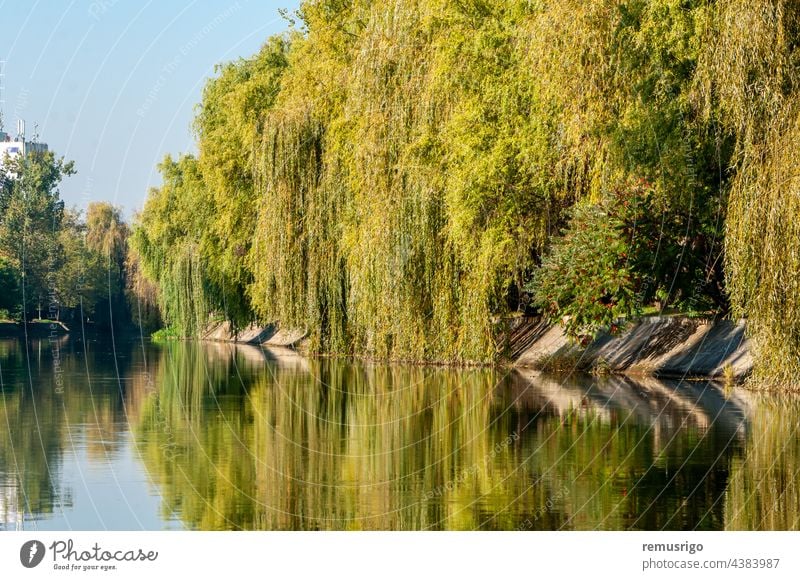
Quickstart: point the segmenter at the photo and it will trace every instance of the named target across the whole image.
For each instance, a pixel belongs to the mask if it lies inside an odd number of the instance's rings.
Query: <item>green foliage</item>
[[[308,34],[294,45],[275,106],[267,119],[259,176],[262,195],[253,253],[253,304],[260,316],[309,329],[312,342],[318,349],[427,360],[489,360],[496,354],[494,321],[519,305],[518,293],[576,200],[598,201],[618,183],[646,179],[650,184],[655,233],[653,262],[627,262],[629,281],[597,279],[624,295],[649,282],[644,295],[614,300],[609,316],[630,311],[659,292],[663,302],[693,308],[726,307],[719,261],[724,190],[719,177],[731,151],[728,142],[717,138],[715,121],[704,116],[691,98],[707,4],[703,2],[596,2],[401,3],[391,10],[380,2],[306,2],[302,9]],[[603,232],[628,235],[598,218],[593,223]],[[595,247],[612,265],[615,249]],[[590,292],[576,301],[598,299]]]
[[[250,252],[257,214],[257,198],[253,183],[254,162],[264,129],[264,118],[278,95],[282,74],[287,66],[288,38],[278,35],[269,39],[258,53],[251,58],[220,65],[216,68],[218,76],[207,82],[194,124],[199,148],[198,165],[208,192],[207,202],[214,207],[199,241],[207,273],[217,286],[225,289],[224,309],[229,317],[241,324],[251,321],[252,313],[246,294],[246,288],[252,281],[252,274],[243,258]]]
[[[800,366],[800,318],[796,314],[800,305],[800,261],[795,250],[800,244],[798,193],[800,186],[796,171],[800,141],[800,51],[800,4],[786,0],[733,1],[717,3],[709,27],[709,37],[697,90],[708,116],[718,118],[735,141],[735,174],[731,185],[725,235],[725,259],[728,286],[735,315],[747,318],[755,352],[754,381],[775,384],[796,384]]]
[[[86,241],[86,226],[80,220],[80,216],[77,212],[66,210],[57,239],[59,256],[57,269],[51,274],[48,301],[46,308],[50,316],[57,318],[62,307],[78,311],[83,316],[94,317],[97,304],[107,295],[107,265],[102,255],[91,250]]]
[[[13,312],[15,317],[67,320],[81,317],[108,324],[114,316],[118,325],[124,325],[128,320],[122,289],[124,285],[124,258],[127,241],[127,229],[118,210],[105,203],[90,203],[86,222],[78,211],[66,209],[60,198],[58,188],[60,180],[75,173],[73,164],[57,158],[52,152],[31,151],[24,156],[6,160],[4,169],[8,171],[0,185],[0,307]]]
[[[632,267],[629,247],[624,232],[625,224],[618,217],[601,206],[580,204],[576,207],[569,227],[542,264],[529,287],[534,294],[535,304],[556,323],[562,321],[568,335],[576,339],[591,338],[602,328],[612,328],[619,318],[633,316],[641,305],[637,297],[637,289],[641,282],[640,276]]]
[[[607,193],[599,203],[579,203],[573,209],[569,227],[556,239],[526,288],[533,296],[533,304],[554,322],[563,322],[567,334],[574,339],[588,340],[604,329],[616,332],[618,319],[639,316],[647,305],[656,301],[663,310],[671,301],[687,313],[713,308],[713,296],[705,290],[703,255],[697,253],[696,240],[687,238],[685,229],[669,207],[664,207],[656,189],[650,183],[629,181]]]
[[[59,235],[64,217],[64,204],[60,201],[57,187],[62,177],[74,174],[73,164],[57,158],[52,152],[30,152],[26,156],[6,160],[4,168],[15,177],[3,180],[0,192],[0,249],[19,274],[25,286],[24,301],[20,301],[25,312],[32,313],[47,307],[52,283],[48,278],[55,273],[59,265]]]
[[[133,324],[139,328],[143,333],[151,333],[161,327],[163,323],[159,303],[159,295],[158,286],[143,273],[138,253],[129,239],[124,265],[125,279],[125,284],[124,292],[127,305]]]
[[[175,162],[168,156],[159,167],[164,183],[161,188],[152,190],[132,237],[132,246],[138,257],[139,264],[146,275],[158,285],[159,306],[166,322],[174,327],[181,336],[194,336],[205,326],[211,306],[211,299],[216,291],[206,273],[205,263],[201,255],[200,242],[210,207],[196,159],[186,155]]]
[[[21,302],[21,282],[18,269],[14,267],[10,260],[0,254],[0,310],[4,311],[3,319],[8,319],[10,316],[10,312],[13,312]]]
[[[795,248],[795,164],[800,8],[787,0],[601,0],[454,2],[308,0],[301,5],[301,29],[269,40],[256,56],[221,66],[205,89],[195,124],[200,157],[165,171],[165,186],[149,200],[135,237],[144,275],[157,285],[166,320],[189,335],[220,313],[240,326],[255,319],[307,330],[314,350],[414,360],[485,361],[496,357],[499,320],[528,304],[525,287],[549,317],[573,319],[572,334],[584,333],[653,305],[690,312],[728,312],[729,291],[735,314],[746,316],[765,368],[791,379],[800,356],[800,322],[785,313],[797,310]],[[638,207],[628,184],[647,182],[647,206]],[[568,272],[572,287],[554,281],[561,270]],[[617,206],[627,201],[640,215],[624,214]],[[559,236],[571,215],[575,226]]]
[[[162,317],[183,336],[195,336],[210,318],[220,313],[240,327],[255,318],[246,292],[253,279],[247,260],[255,229],[257,198],[253,184],[254,157],[264,129],[263,117],[276,98],[281,75],[287,65],[288,39],[274,36],[256,56],[217,67],[218,76],[210,80],[203,91],[203,100],[197,111],[195,129],[198,139],[199,157],[181,157],[177,162],[168,157],[160,166],[164,185],[152,191],[144,210],[138,218],[127,259],[132,275],[127,292],[134,318],[140,317],[142,326],[152,328]],[[161,306],[159,313],[154,307],[156,300]]]
[[[104,326],[118,325],[131,319],[124,289],[127,285],[125,264],[128,244],[129,228],[122,218],[121,209],[106,202],[93,202],[88,205],[86,217],[86,232],[85,243],[90,253],[100,259],[103,267],[103,279],[96,287],[103,292],[97,296],[98,302],[95,314],[95,321]]]
[[[314,349],[401,359],[462,361],[491,360],[496,350],[493,316],[507,311],[505,293],[531,265],[536,249],[543,246],[548,216],[558,214],[562,191],[543,180],[538,170],[548,157],[546,131],[536,112],[527,57],[529,50],[519,38],[524,11],[515,2],[481,6],[461,5],[403,3],[393,10],[380,3],[305,2],[302,10],[308,34],[294,45],[275,108],[268,116],[258,172],[261,200],[252,259],[254,278],[252,301],[261,317],[308,329]]]
[[[157,330],[151,334],[151,339],[155,342],[162,342],[170,340],[176,340],[181,338],[178,332],[172,327],[166,327]]]
[[[124,260],[128,235],[128,227],[122,217],[120,208],[112,206],[109,202],[93,202],[88,205],[86,219],[86,242],[89,249],[107,258],[111,267],[115,269],[115,274],[119,275],[121,271],[121,265]]]

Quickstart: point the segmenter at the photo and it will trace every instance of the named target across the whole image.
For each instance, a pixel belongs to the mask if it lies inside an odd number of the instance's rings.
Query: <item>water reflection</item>
[[[740,530],[762,529],[775,530],[799,530],[800,525],[800,400],[796,397],[783,397],[755,395],[753,399],[748,450],[745,456],[735,458],[731,463],[731,473],[725,501],[725,521],[727,529]]]
[[[254,529],[794,529],[798,528],[800,448],[795,431],[800,413],[797,400],[725,392],[708,383],[607,378],[534,376],[484,369],[452,369],[305,359],[291,351],[222,344],[127,344],[116,356],[104,342],[71,341],[61,347],[57,366],[50,343],[0,341],[0,423],[0,526],[44,526],[141,528]],[[53,387],[59,372],[66,386],[60,394]]]
[[[140,502],[138,496],[143,490],[135,490],[134,479],[126,475],[120,480],[117,474],[124,473],[133,460],[127,426],[124,383],[141,368],[141,357],[132,349],[114,355],[109,342],[100,340],[72,341],[64,339],[21,341],[0,339],[0,529],[138,529],[143,525],[131,504]],[[151,527],[159,525],[157,517],[148,522]],[[120,506],[127,506],[127,512],[120,511]]]

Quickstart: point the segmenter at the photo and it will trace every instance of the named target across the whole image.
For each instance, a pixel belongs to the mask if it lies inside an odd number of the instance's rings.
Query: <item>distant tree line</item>
[[[57,158],[53,152],[32,151],[23,156],[3,160],[3,175],[0,181],[0,319],[19,321],[40,319],[61,321],[67,324],[85,322],[104,328],[129,326],[131,318],[126,298],[126,263],[129,229],[122,217],[119,209],[106,202],[90,203],[84,215],[76,210],[68,209],[60,198],[58,187],[62,179],[75,173],[73,163]]]

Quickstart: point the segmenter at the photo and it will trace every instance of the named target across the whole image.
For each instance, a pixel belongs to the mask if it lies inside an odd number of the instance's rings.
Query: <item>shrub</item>
[[[151,340],[154,342],[161,342],[173,340],[179,340],[181,336],[177,329],[171,326],[167,326],[156,331],[151,334]]]
[[[646,182],[640,181],[612,190],[599,204],[580,203],[573,208],[568,226],[554,242],[525,290],[533,293],[533,303],[552,321],[562,322],[569,337],[587,342],[602,329],[617,330],[616,320],[640,314],[641,307],[662,290],[658,254],[666,258],[670,254],[659,247],[675,245],[665,242],[652,191]]]
[[[594,336],[601,327],[610,327],[617,318],[630,315],[637,306],[636,297],[637,276],[630,268],[628,256],[629,247],[622,233],[622,224],[601,206],[581,204],[574,208],[569,226],[544,260],[528,289],[534,292],[534,303],[552,320],[562,320],[568,335],[573,338]]]

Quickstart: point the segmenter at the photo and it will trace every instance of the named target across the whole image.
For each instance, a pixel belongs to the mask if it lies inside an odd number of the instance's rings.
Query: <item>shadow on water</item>
[[[291,351],[226,344],[127,345],[116,357],[102,344],[64,343],[56,366],[51,346],[0,341],[0,487],[0,525],[13,528],[22,520],[56,521],[60,510],[78,517],[89,508],[79,483],[64,476],[62,466],[75,462],[88,472],[100,464],[117,461],[116,484],[133,498],[140,485],[156,502],[149,524],[123,512],[113,524],[122,529],[161,527],[173,522],[198,529],[797,529],[800,495],[795,482],[800,463],[797,429],[800,407],[796,400],[725,392],[712,383],[536,375],[488,369],[454,369],[307,359]],[[91,509],[114,510],[102,497],[92,497]],[[66,386],[61,394],[53,388],[57,374]]]

